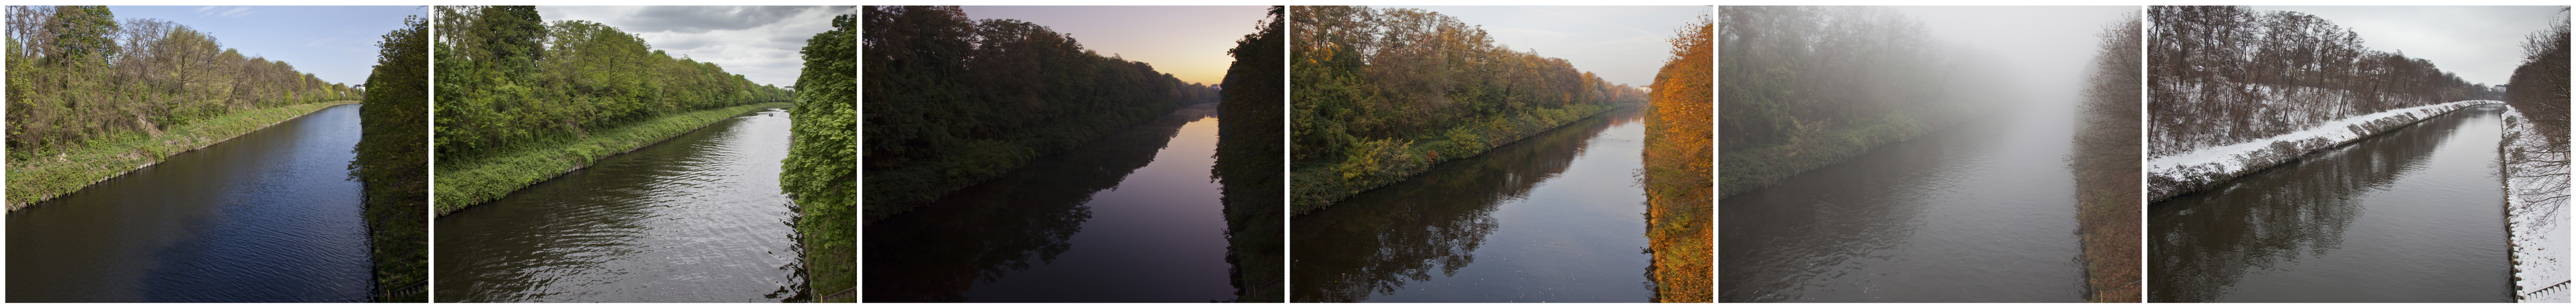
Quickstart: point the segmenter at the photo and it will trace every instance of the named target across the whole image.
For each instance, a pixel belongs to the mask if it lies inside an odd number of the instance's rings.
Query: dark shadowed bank
[[[1237,290],[1237,302],[1283,302],[1285,279],[1283,261],[1284,195],[1280,171],[1284,165],[1282,144],[1285,136],[1279,128],[1283,122],[1282,77],[1285,6],[1272,6],[1259,31],[1244,36],[1230,52],[1236,60],[1229,67],[1222,89],[1223,100],[1219,107],[1219,124],[1216,163],[1211,173],[1222,185],[1224,214],[1228,228],[1228,262],[1233,265],[1232,283]]]
[[[369,89],[360,112],[362,134],[356,149],[357,158],[348,165],[350,174],[364,183],[367,224],[370,228],[374,269],[376,300],[382,302],[427,302],[427,272],[428,146],[428,21],[415,17],[404,20],[407,27],[384,35],[379,58],[367,82]]]
[[[2143,299],[2140,278],[2140,219],[2142,204],[2139,198],[2140,170],[2140,84],[2142,60],[2139,56],[2142,28],[2134,15],[2126,20],[2106,26],[2101,35],[2100,53],[2096,55],[2080,109],[2082,125],[2075,134],[2074,147],[2070,160],[2075,174],[2083,255],[2088,288],[2087,299],[2094,302],[2138,302]]]
[[[863,13],[865,23],[862,47],[866,112],[863,172],[867,174],[862,206],[863,221],[875,221],[933,201],[971,185],[1000,177],[1040,157],[1064,153],[1107,134],[1167,114],[1184,106],[1216,101],[1216,92],[1206,85],[1187,83],[1155,70],[1150,64],[1106,56],[1085,49],[1075,38],[1040,25],[1011,19],[972,20],[956,6],[866,6]]]
[[[1653,255],[1648,274],[1655,286],[1654,300],[1658,302],[1708,302],[1713,301],[1711,228],[1714,214],[1709,190],[1712,184],[1710,124],[1713,38],[1713,23],[1704,16],[1700,22],[1677,30],[1671,57],[1658,73],[1650,95],[1650,116],[1646,117],[1646,138],[1641,175],[1648,203],[1646,235]]]
[[[790,112],[793,124],[791,150],[783,163],[780,181],[782,188],[796,203],[800,212],[796,224],[811,290],[819,302],[856,302],[855,244],[856,160],[856,40],[855,15],[845,14],[832,19],[834,30],[813,35],[802,52],[804,63],[796,84],[796,104]]]

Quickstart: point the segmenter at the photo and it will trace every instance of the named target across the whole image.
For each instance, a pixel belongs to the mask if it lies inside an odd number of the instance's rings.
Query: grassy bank
[[[587,166],[599,159],[651,145],[741,113],[767,108],[784,107],[785,103],[757,103],[665,115],[612,128],[592,131],[586,137],[563,133],[546,136],[489,154],[479,159],[437,165],[435,176],[436,214],[443,215],[473,205],[495,200],[517,190]]]
[[[1839,163],[1881,145],[1915,138],[1932,131],[1936,126],[1913,117],[1901,115],[1887,115],[1875,121],[1863,121],[1868,124],[1842,129],[1817,130],[1805,133],[1793,134],[1787,142],[1775,145],[1727,151],[1718,156],[1722,164],[1728,170],[1719,174],[1722,197],[1749,191],[1783,180],[1803,172]]]
[[[1438,163],[1477,155],[1498,146],[1506,144],[1613,109],[1618,106],[1585,104],[1549,109],[1539,109],[1517,115],[1489,118],[1476,124],[1460,125],[1438,135],[1416,137],[1417,142],[1382,139],[1362,142],[1365,153],[1333,163],[1319,163],[1293,168],[1291,182],[1292,212],[1302,214],[1323,208],[1358,193],[1400,181],[1429,170]]]
[[[238,111],[212,118],[174,126],[159,132],[132,131],[113,133],[67,148],[12,149],[9,154],[7,194],[9,211],[16,211],[34,203],[81,190],[89,185],[158,163],[168,156],[205,147],[331,106],[354,103],[358,101],[332,101],[279,107]]]

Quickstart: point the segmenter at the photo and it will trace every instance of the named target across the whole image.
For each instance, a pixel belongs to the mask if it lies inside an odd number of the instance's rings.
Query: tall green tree
[[[796,106],[790,111],[793,122],[790,154],[782,163],[781,186],[798,205],[801,213],[797,226],[805,241],[807,266],[812,272],[813,291],[831,301],[857,298],[829,296],[855,288],[855,210],[857,179],[856,107],[857,33],[855,15],[839,15],[832,22],[834,30],[814,35],[802,51],[804,64],[796,84]]]
[[[360,110],[361,138],[356,148],[357,158],[348,165],[351,175],[365,183],[367,220],[372,234],[376,286],[380,301],[426,302],[426,293],[404,287],[422,285],[427,279],[428,148],[429,82],[429,39],[428,20],[415,16],[404,19],[406,27],[383,35],[378,60],[366,82],[374,89],[366,93]]]

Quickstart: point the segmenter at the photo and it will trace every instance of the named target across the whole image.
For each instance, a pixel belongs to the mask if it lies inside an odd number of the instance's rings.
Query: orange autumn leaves
[[[1660,70],[1651,87],[1647,142],[1643,157],[1646,168],[1641,174],[1646,185],[1649,206],[1647,235],[1654,255],[1652,275],[1656,284],[1656,300],[1660,302],[1709,302],[1711,298],[1711,167],[1711,132],[1713,23],[1705,15],[1701,20],[1676,31],[1671,56]]]

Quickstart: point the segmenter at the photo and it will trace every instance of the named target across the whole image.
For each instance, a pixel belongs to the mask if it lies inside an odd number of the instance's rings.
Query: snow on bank
[[[2179,154],[2150,158],[2144,167],[2151,201],[2161,201],[2181,194],[2208,188],[2240,176],[2275,165],[2295,160],[2305,153],[2337,146],[2424,120],[2468,106],[2482,104],[2500,104],[2500,101],[2462,101],[2393,110],[2324,122],[2305,129],[2267,138],[2238,143],[2201,148]]]
[[[2570,193],[2567,150],[2551,146],[2548,137],[2536,131],[2530,121],[2519,112],[2509,108],[2504,116],[2504,138],[2500,147],[2500,154],[2507,177],[2503,181],[2507,199],[2506,209],[2514,272],[2517,300],[2525,302],[2569,302],[2568,243],[2567,207]]]

